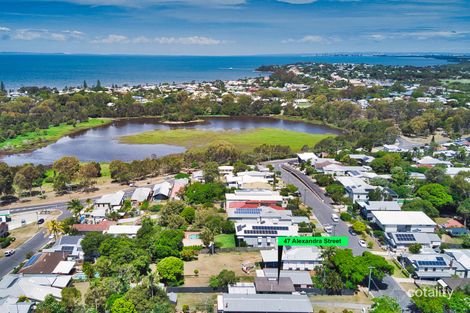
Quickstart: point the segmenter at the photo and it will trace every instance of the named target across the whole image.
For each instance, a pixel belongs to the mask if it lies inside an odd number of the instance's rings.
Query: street
[[[334,208],[330,205],[331,199],[323,195],[318,187],[309,176],[280,161],[270,163],[278,170],[281,171],[281,177],[285,183],[295,185],[301,193],[301,199],[306,205],[310,207],[320,223],[323,225],[332,224],[331,214],[335,213]],[[396,281],[392,277],[387,275],[382,282],[373,282],[371,288],[373,296],[377,297],[385,295],[396,299],[400,305],[404,312],[409,312],[409,307],[411,303],[409,296],[404,292]],[[361,247],[358,243],[358,237],[350,234],[348,230],[348,225],[341,220],[337,224],[335,231],[335,235],[340,236],[347,236],[349,241],[348,248],[352,249],[354,255],[360,255],[368,249]]]

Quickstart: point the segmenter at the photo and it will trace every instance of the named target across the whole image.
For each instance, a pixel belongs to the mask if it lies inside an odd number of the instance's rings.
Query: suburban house
[[[384,233],[385,240],[390,247],[395,250],[405,250],[410,246],[414,244],[420,244],[422,247],[434,249],[440,247],[442,242],[440,238],[437,234],[433,233],[409,232],[397,232],[395,233]]]
[[[420,211],[372,211],[372,220],[379,228],[385,232],[389,233],[402,232],[413,232],[434,233],[436,223],[424,213]]]
[[[436,280],[447,277],[452,277],[456,272],[456,266],[453,258],[448,255],[444,254],[432,253],[422,253],[418,254],[409,254],[403,257],[403,261],[406,267],[411,266],[413,269],[413,275],[420,279]]]
[[[450,278],[443,278],[439,280],[438,281],[438,287],[444,292],[449,294],[468,285],[470,285],[470,278],[458,278],[452,277]]]
[[[68,253],[58,251],[60,252],[42,252],[32,256],[25,264],[20,270],[19,273],[25,275],[42,275],[53,274],[56,268],[60,262],[68,260]]]
[[[141,227],[141,225],[111,225],[108,230],[104,233],[115,236],[120,236],[122,235],[133,238],[136,237],[138,231]]]
[[[199,171],[194,171],[191,175],[191,181],[194,182],[199,182],[204,183],[205,179],[204,178],[204,174],[202,170],[197,170]]]
[[[468,229],[461,223],[458,221],[454,219],[450,219],[450,220],[445,223],[446,224],[441,225],[441,228],[449,234],[450,236],[455,237],[461,236],[465,235],[469,233]]]
[[[456,270],[456,275],[462,278],[470,278],[470,249],[445,249],[444,253],[450,256],[455,260]]]
[[[13,297],[7,297],[3,298],[0,298],[0,312],[5,313],[28,313],[33,312],[33,303],[28,301],[26,302],[18,302],[19,298]]]
[[[357,161],[359,164],[363,165],[368,164],[374,160],[375,159],[374,157],[363,154],[349,154],[349,158]]]
[[[170,199],[181,200],[181,196],[180,195],[183,191],[185,187],[189,184],[189,179],[187,178],[182,178],[180,179],[175,179],[173,185],[170,195]]]
[[[152,192],[152,189],[150,188],[144,187],[140,187],[135,189],[131,197],[131,200],[132,204],[137,205],[138,205],[150,199],[150,196]]]
[[[263,221],[281,225],[297,225],[302,222],[310,223],[309,218],[304,216],[293,216],[292,211],[288,210],[279,210],[269,207],[262,206],[255,208],[227,208],[226,210],[229,220],[240,223],[257,223]]]
[[[90,214],[94,219],[102,219],[106,218],[107,214],[118,211],[121,207],[123,203],[125,193],[122,191],[118,191],[118,192],[111,194],[104,195],[100,198],[96,200],[94,205],[93,210]]]
[[[217,296],[217,312],[220,313],[313,313],[313,308],[309,298],[305,295],[281,294],[227,294],[226,293]]]
[[[367,201],[368,199],[369,192],[375,190],[377,187],[370,185],[360,178],[356,177],[343,176],[339,176],[335,178],[346,190],[347,196],[354,202],[361,201]]]
[[[321,253],[318,247],[313,246],[311,247],[284,247],[282,257],[282,270],[292,270],[311,271],[317,266],[321,265],[322,263]],[[260,251],[264,268],[277,268],[278,264],[278,257],[276,248],[269,250],[262,250]]]
[[[424,156],[424,157],[416,161],[417,167],[433,167],[437,165],[443,165],[448,167],[452,167],[453,166],[451,162],[449,161],[445,161],[431,157],[432,156]]]
[[[80,243],[84,236],[69,236],[65,235],[58,239],[55,244],[51,248],[42,250],[45,252],[63,252],[67,253],[67,260],[82,260],[84,256],[84,252],[83,251]]]
[[[103,220],[98,223],[88,224],[73,224],[73,228],[79,233],[86,234],[84,233],[93,232],[104,232],[108,230],[111,225],[115,225],[117,223],[113,221]]]
[[[368,166],[346,166],[339,164],[331,164],[324,167],[323,168],[323,173],[326,174],[336,176],[344,176],[351,172],[355,173],[356,172],[360,173],[363,172],[369,172],[373,170]]]
[[[261,188],[265,189],[270,187],[269,181],[265,177],[259,176],[251,176],[247,175],[239,176],[229,174],[224,177],[226,184],[228,188],[244,189]]]
[[[45,297],[50,294],[57,299],[62,299],[61,290],[69,285],[72,276],[68,275],[50,275],[24,276],[20,274],[7,274],[0,281],[0,299],[11,298],[18,298],[25,296],[32,301],[44,301]]]
[[[171,194],[171,190],[173,185],[169,182],[166,181],[155,185],[153,189],[153,199],[156,200],[168,200]]]
[[[263,178],[270,183],[272,183],[274,180],[274,173],[269,171],[245,171],[243,172],[238,172],[236,175],[239,177],[249,176],[250,177],[256,177]]]
[[[309,288],[313,287],[313,283],[309,271],[302,271],[284,270],[280,270],[280,277],[290,278],[295,288]],[[257,277],[277,278],[278,273],[277,269],[273,268],[266,268],[262,270],[257,270],[256,273]]]
[[[360,207],[361,215],[368,220],[372,220],[372,212],[375,211],[401,211],[401,208],[399,204],[395,201],[357,201],[358,206]]]
[[[245,190],[235,190],[234,193],[226,193],[226,208],[237,207],[240,202],[255,202],[260,204],[264,204],[271,205],[269,204],[279,205],[285,207],[287,203],[278,191],[273,191],[265,189],[249,189]],[[237,205],[232,206],[233,202]]]
[[[468,167],[465,168],[461,167],[449,167],[445,169],[446,174],[452,177],[454,177],[460,173],[463,172],[470,172],[470,168]]]
[[[271,222],[260,222],[258,223],[235,223],[236,237],[239,242],[245,242],[247,246],[256,247],[271,247],[276,245],[276,238],[282,236],[298,236],[298,225],[283,225],[275,224]]]
[[[297,158],[299,163],[306,163],[310,162],[312,165],[318,158],[318,157],[315,153],[307,152],[305,153],[301,153],[297,154]]]
[[[234,167],[232,166],[219,166],[218,168],[219,174],[223,176],[225,175],[232,174],[234,170]]]
[[[289,277],[266,277],[256,277],[254,282],[257,294],[292,294],[295,290],[294,285],[292,281]]]

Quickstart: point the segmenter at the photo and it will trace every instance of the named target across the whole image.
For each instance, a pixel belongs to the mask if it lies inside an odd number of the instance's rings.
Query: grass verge
[[[235,246],[235,238],[234,234],[220,234],[215,237],[215,243],[221,248],[234,248]]]
[[[281,145],[289,145],[293,151],[300,151],[304,145],[313,146],[324,138],[335,136],[334,134],[312,134],[272,128],[258,128],[242,131],[234,131],[230,130],[224,131],[211,131],[191,129],[158,130],[141,133],[133,135],[120,137],[121,142],[129,144],[166,144],[183,146],[189,149],[194,149],[203,148],[215,141],[226,141],[233,144],[242,151],[249,151],[262,144]]]

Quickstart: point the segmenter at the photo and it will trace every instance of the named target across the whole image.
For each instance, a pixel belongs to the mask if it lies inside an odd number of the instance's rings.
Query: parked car
[[[361,239],[359,239],[359,242],[358,240],[360,246],[364,248],[368,247],[367,246],[367,245],[366,241],[365,241]]]
[[[37,224],[39,224],[39,225],[44,223],[45,222],[44,218],[40,218],[39,220],[38,218]]]
[[[15,250],[14,249],[10,249],[10,250],[5,251],[4,256],[5,254],[5,258],[6,257],[13,255],[15,252]]]
[[[325,226],[323,227],[325,231],[325,232],[329,234],[333,232],[333,226]]]
[[[357,236],[357,234],[351,226],[349,229],[349,233],[353,236]]]
[[[339,222],[339,216],[338,215],[333,213],[331,216],[331,219],[335,222]]]

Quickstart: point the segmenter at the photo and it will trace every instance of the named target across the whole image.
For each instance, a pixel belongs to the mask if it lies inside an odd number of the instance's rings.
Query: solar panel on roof
[[[262,209],[258,208],[237,208],[234,213],[237,214],[251,214],[256,215],[261,213]]]
[[[278,233],[277,230],[245,230],[244,233],[247,234],[254,234],[269,235],[273,235]]]
[[[415,236],[412,234],[397,234],[395,235],[398,241],[416,241]]]

